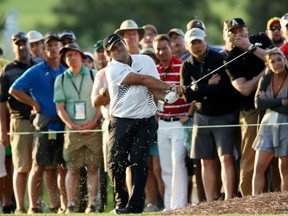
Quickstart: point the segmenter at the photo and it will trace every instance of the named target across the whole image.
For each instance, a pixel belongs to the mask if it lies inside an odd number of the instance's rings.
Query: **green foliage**
[[[252,1],[247,4],[245,9],[246,9],[248,15],[247,24],[249,28],[249,33],[254,33],[264,31],[266,30],[266,24],[269,19],[276,16],[276,17],[280,17],[286,13],[288,12],[287,9],[286,4],[287,6],[287,0],[279,0],[275,1],[267,0],[263,0],[259,1]]]
[[[54,8],[53,12],[59,17],[57,27],[59,29],[72,29],[78,37],[79,43],[87,46],[87,41],[92,41],[92,43],[100,39],[113,32],[120,27],[121,22],[127,19],[134,19],[140,27],[149,23],[155,25],[160,33],[166,33],[171,28],[177,27],[186,30],[186,25],[191,19],[198,18],[212,22],[217,19],[210,13],[203,12],[203,8],[207,8],[207,2],[203,0],[203,1],[167,0],[125,0],[125,4],[120,0],[90,0],[82,1],[80,5],[78,0],[63,0],[61,4]]]

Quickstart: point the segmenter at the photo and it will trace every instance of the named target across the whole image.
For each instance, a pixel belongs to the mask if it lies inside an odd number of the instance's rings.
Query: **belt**
[[[167,118],[163,117],[159,117],[161,118],[159,119],[167,122],[171,122],[178,121],[181,119],[176,117],[172,118],[174,117],[169,118],[165,117]]]

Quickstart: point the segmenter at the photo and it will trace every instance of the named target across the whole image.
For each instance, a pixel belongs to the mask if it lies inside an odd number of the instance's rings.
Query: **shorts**
[[[43,166],[53,166],[60,165],[64,166],[65,162],[63,158],[63,142],[64,138],[62,133],[54,133],[49,134],[40,132],[48,132],[46,131],[40,131],[39,134],[35,134],[34,140],[33,155],[33,159],[38,165]]]
[[[102,163],[103,158],[102,143],[102,132],[94,132],[87,135],[82,135],[79,133],[67,133],[63,136],[65,137],[64,142],[63,156],[66,163],[66,167],[71,170],[72,169],[77,169],[83,166],[88,166],[96,169],[100,167]]]
[[[158,146],[157,142],[155,142],[151,145],[150,150],[149,154],[150,152],[150,156],[159,156],[159,153]]]
[[[194,159],[215,159],[218,155],[222,156],[226,154],[232,154],[233,156],[234,147],[237,137],[237,127],[231,127],[230,125],[236,123],[238,119],[236,113],[232,113],[219,116],[208,116],[198,113],[194,113],[194,124],[192,134],[192,144],[191,153],[190,157]],[[209,125],[213,126],[218,125],[228,125],[228,127],[209,127]],[[207,126],[202,128],[197,126]]]
[[[9,143],[7,147],[6,145],[5,151],[5,155],[11,157],[12,155],[12,151],[11,146]]]
[[[0,145],[0,178],[1,178],[7,175],[5,164],[5,150],[4,146]]]
[[[13,158],[12,156],[14,171],[19,172],[29,172],[31,168],[32,163],[32,159],[33,139],[34,135],[32,134],[22,135],[18,134],[14,134],[12,133],[18,132],[34,132],[34,128],[31,124],[31,122],[27,119],[11,119],[10,122],[10,131],[12,134],[10,136],[10,142],[12,150],[12,152]]]

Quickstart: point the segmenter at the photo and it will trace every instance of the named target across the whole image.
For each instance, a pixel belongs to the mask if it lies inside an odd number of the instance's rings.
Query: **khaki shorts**
[[[32,161],[32,157],[33,139],[34,135],[32,134],[27,135],[11,134],[10,136],[10,140],[12,151],[12,156],[14,171],[19,172],[29,172],[31,168]],[[34,128],[29,120],[25,119],[11,119],[10,122],[10,131],[11,133],[18,132],[34,132]]]
[[[91,167],[96,169],[100,167],[103,159],[102,144],[102,132],[94,132],[88,135],[82,135],[79,133],[68,133],[64,134],[64,141],[63,156],[66,163],[66,167],[69,169],[77,169],[83,166]],[[101,128],[96,128],[99,129]]]

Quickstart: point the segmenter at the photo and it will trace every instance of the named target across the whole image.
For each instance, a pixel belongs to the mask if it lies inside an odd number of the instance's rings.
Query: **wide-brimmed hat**
[[[59,56],[61,64],[62,64],[67,67],[67,66],[64,60],[65,53],[70,50],[73,50],[79,52],[83,58],[85,56],[81,50],[78,44],[76,43],[70,43],[68,44],[67,44],[61,48],[59,50]]]
[[[120,35],[122,38],[124,33],[127,30],[137,30],[139,35],[139,41],[143,38],[144,34],[144,28],[140,27],[138,27],[137,23],[133,20],[132,19],[128,19],[128,20],[123,21],[119,29],[118,29],[113,33]]]

